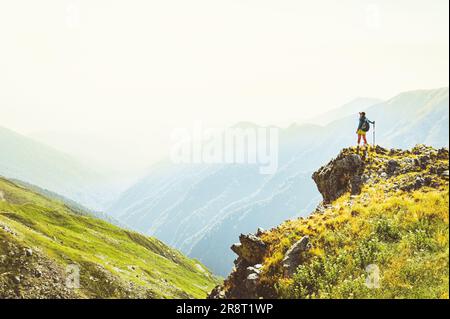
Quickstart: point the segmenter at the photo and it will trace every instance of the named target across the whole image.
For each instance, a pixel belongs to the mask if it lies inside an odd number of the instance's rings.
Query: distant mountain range
[[[386,147],[409,148],[421,142],[436,147],[449,146],[448,87],[434,90],[421,90],[402,93],[387,101],[360,98],[310,121],[321,124],[294,124],[280,131],[279,168],[275,175],[261,175],[257,165],[176,165],[166,161],[155,165],[147,175],[119,196],[119,189],[106,175],[65,153],[0,126],[0,175],[12,179],[23,181],[45,195],[55,198],[61,195],[65,202],[73,201],[90,208],[92,212],[107,210],[111,217],[130,228],[157,237],[167,243],[200,260],[217,273],[223,275],[228,274],[234,257],[229,249],[240,233],[253,232],[259,227],[270,228],[286,220],[307,214],[321,198],[310,177],[312,173],[343,147],[354,144],[358,110],[365,110],[369,118],[376,121],[377,142]],[[247,128],[255,125],[246,123],[239,125]],[[102,214],[96,213],[98,217],[107,218]],[[372,130],[368,135],[372,139]]]
[[[376,104],[382,103],[383,101],[379,99],[371,98],[356,98],[350,102],[338,108],[329,111],[325,113],[318,116],[312,118],[306,121],[311,124],[315,124],[324,126],[332,122],[358,113],[359,111],[364,110]]]
[[[377,143],[387,147],[409,148],[419,143],[440,147],[449,145],[448,87],[434,90],[425,90],[406,92],[384,102],[368,99],[357,100],[321,118],[328,125],[322,126],[312,124],[294,125],[280,131],[279,171],[273,175],[260,175],[257,166],[247,165],[177,165],[166,162],[156,165],[147,176],[123,193],[109,209],[112,216],[136,230],[152,235],[198,259],[218,274],[226,274],[230,271],[234,257],[229,247],[241,233],[255,232],[257,227],[271,228],[287,219],[306,215],[318,202],[321,197],[311,179],[311,173],[326,162],[343,147],[356,144],[357,110],[365,110],[369,118],[376,121]]]
[[[81,163],[72,157],[58,150],[2,127],[0,127],[0,175],[12,179],[20,180],[32,184],[59,194],[95,210],[102,210],[111,200],[116,195],[116,191],[110,185],[107,177]]]

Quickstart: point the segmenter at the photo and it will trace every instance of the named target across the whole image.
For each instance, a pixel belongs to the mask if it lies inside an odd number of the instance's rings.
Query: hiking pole
[[[373,147],[375,147],[376,139],[376,128],[375,124],[376,126],[375,122],[376,124],[375,120],[373,124],[374,125],[373,134]]]

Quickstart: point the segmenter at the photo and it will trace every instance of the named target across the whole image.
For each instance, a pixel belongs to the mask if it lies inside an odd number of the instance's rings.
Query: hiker
[[[357,131],[358,139],[358,146],[359,146],[361,142],[361,137],[364,141],[364,146],[368,145],[367,139],[366,138],[366,134],[370,129],[370,124],[375,124],[375,121],[373,121],[373,122],[368,119],[367,120],[366,113],[364,112],[360,112],[359,114],[360,118],[359,119],[359,123]]]

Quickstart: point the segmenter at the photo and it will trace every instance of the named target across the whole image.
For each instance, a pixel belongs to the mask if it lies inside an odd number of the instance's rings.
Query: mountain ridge
[[[215,299],[306,298],[421,298],[448,298],[448,250],[449,244],[448,225],[449,221],[448,208],[449,154],[448,148],[438,149],[419,145],[410,150],[386,149],[378,146],[372,150],[344,149],[327,164],[312,175],[324,200],[309,217],[288,221],[267,231],[261,230],[254,234],[241,234],[239,243],[230,248],[239,256],[235,261],[235,268],[222,285],[215,288],[208,297]]]

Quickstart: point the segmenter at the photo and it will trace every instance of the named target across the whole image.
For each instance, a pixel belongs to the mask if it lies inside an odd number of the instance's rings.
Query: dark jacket
[[[363,116],[365,117],[360,117],[358,128],[357,130],[361,130],[363,125],[366,121],[370,123],[370,124],[374,124],[376,122],[368,120],[367,117]]]

